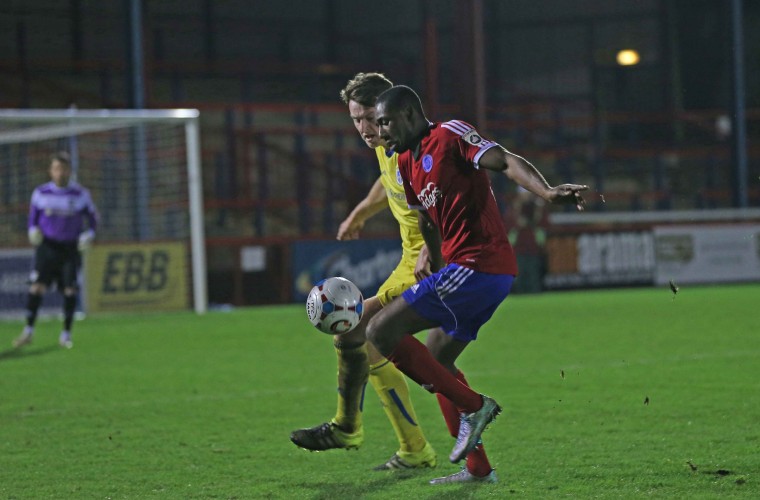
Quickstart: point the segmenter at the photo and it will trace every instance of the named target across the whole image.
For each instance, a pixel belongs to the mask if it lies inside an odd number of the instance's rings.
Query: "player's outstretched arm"
[[[345,220],[340,224],[337,235],[337,239],[342,241],[358,239],[366,221],[367,220],[389,206],[384,187],[378,177],[366,197],[357,204]]]
[[[527,160],[504,149],[498,147],[494,147],[483,154],[479,162],[480,167],[491,170],[504,172],[507,177],[525,189],[551,203],[573,203],[579,211],[585,208],[585,202],[581,194],[584,191],[588,190],[588,186],[575,184],[564,184],[553,187],[549,185],[541,173]]]

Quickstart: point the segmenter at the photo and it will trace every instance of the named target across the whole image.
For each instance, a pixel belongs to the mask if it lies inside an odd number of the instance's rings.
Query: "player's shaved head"
[[[429,127],[429,122],[425,117],[420,99],[416,92],[407,86],[399,85],[391,88],[384,92],[378,97],[375,107],[375,117],[380,135],[390,149],[400,153],[415,148],[425,134]]]
[[[421,115],[424,115],[420,98],[416,92],[408,86],[402,85],[397,85],[387,90],[380,95],[377,100],[377,104],[382,103],[387,110],[393,112],[399,112],[409,107],[413,109]]]
[[[341,100],[347,105],[351,100],[365,107],[373,107],[379,95],[393,86],[393,83],[381,73],[368,72],[370,73],[359,73],[354,76],[340,92]]]

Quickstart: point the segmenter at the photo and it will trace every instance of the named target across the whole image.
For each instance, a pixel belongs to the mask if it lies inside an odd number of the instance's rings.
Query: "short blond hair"
[[[381,73],[371,72],[369,73],[359,73],[354,76],[340,92],[340,98],[346,105],[352,100],[363,106],[369,107],[374,106],[378,96],[389,88],[393,87],[393,83]]]

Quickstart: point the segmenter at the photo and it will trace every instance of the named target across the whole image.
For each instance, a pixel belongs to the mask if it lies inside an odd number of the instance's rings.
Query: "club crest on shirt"
[[[432,170],[433,166],[433,159],[431,155],[427,154],[423,156],[422,161],[422,165],[423,169],[425,172],[429,172]]]
[[[471,129],[462,136],[463,140],[468,143],[475,146],[481,146],[483,142],[483,138],[479,135],[475,129]]]
[[[398,167],[396,169],[396,180],[397,184],[401,185],[403,184],[403,180]]]

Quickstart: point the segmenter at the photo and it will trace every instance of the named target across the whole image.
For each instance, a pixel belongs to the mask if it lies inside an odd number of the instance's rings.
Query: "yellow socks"
[[[403,374],[389,361],[385,359],[369,367],[369,380],[381,400],[385,412],[395,431],[400,444],[400,452],[419,452],[426,446],[426,439],[418,423],[409,395],[407,382]]]
[[[366,344],[360,346],[335,348],[338,359],[338,401],[336,414],[333,421],[339,428],[348,433],[353,433],[361,428],[361,415],[364,393],[369,371],[368,355]]]

